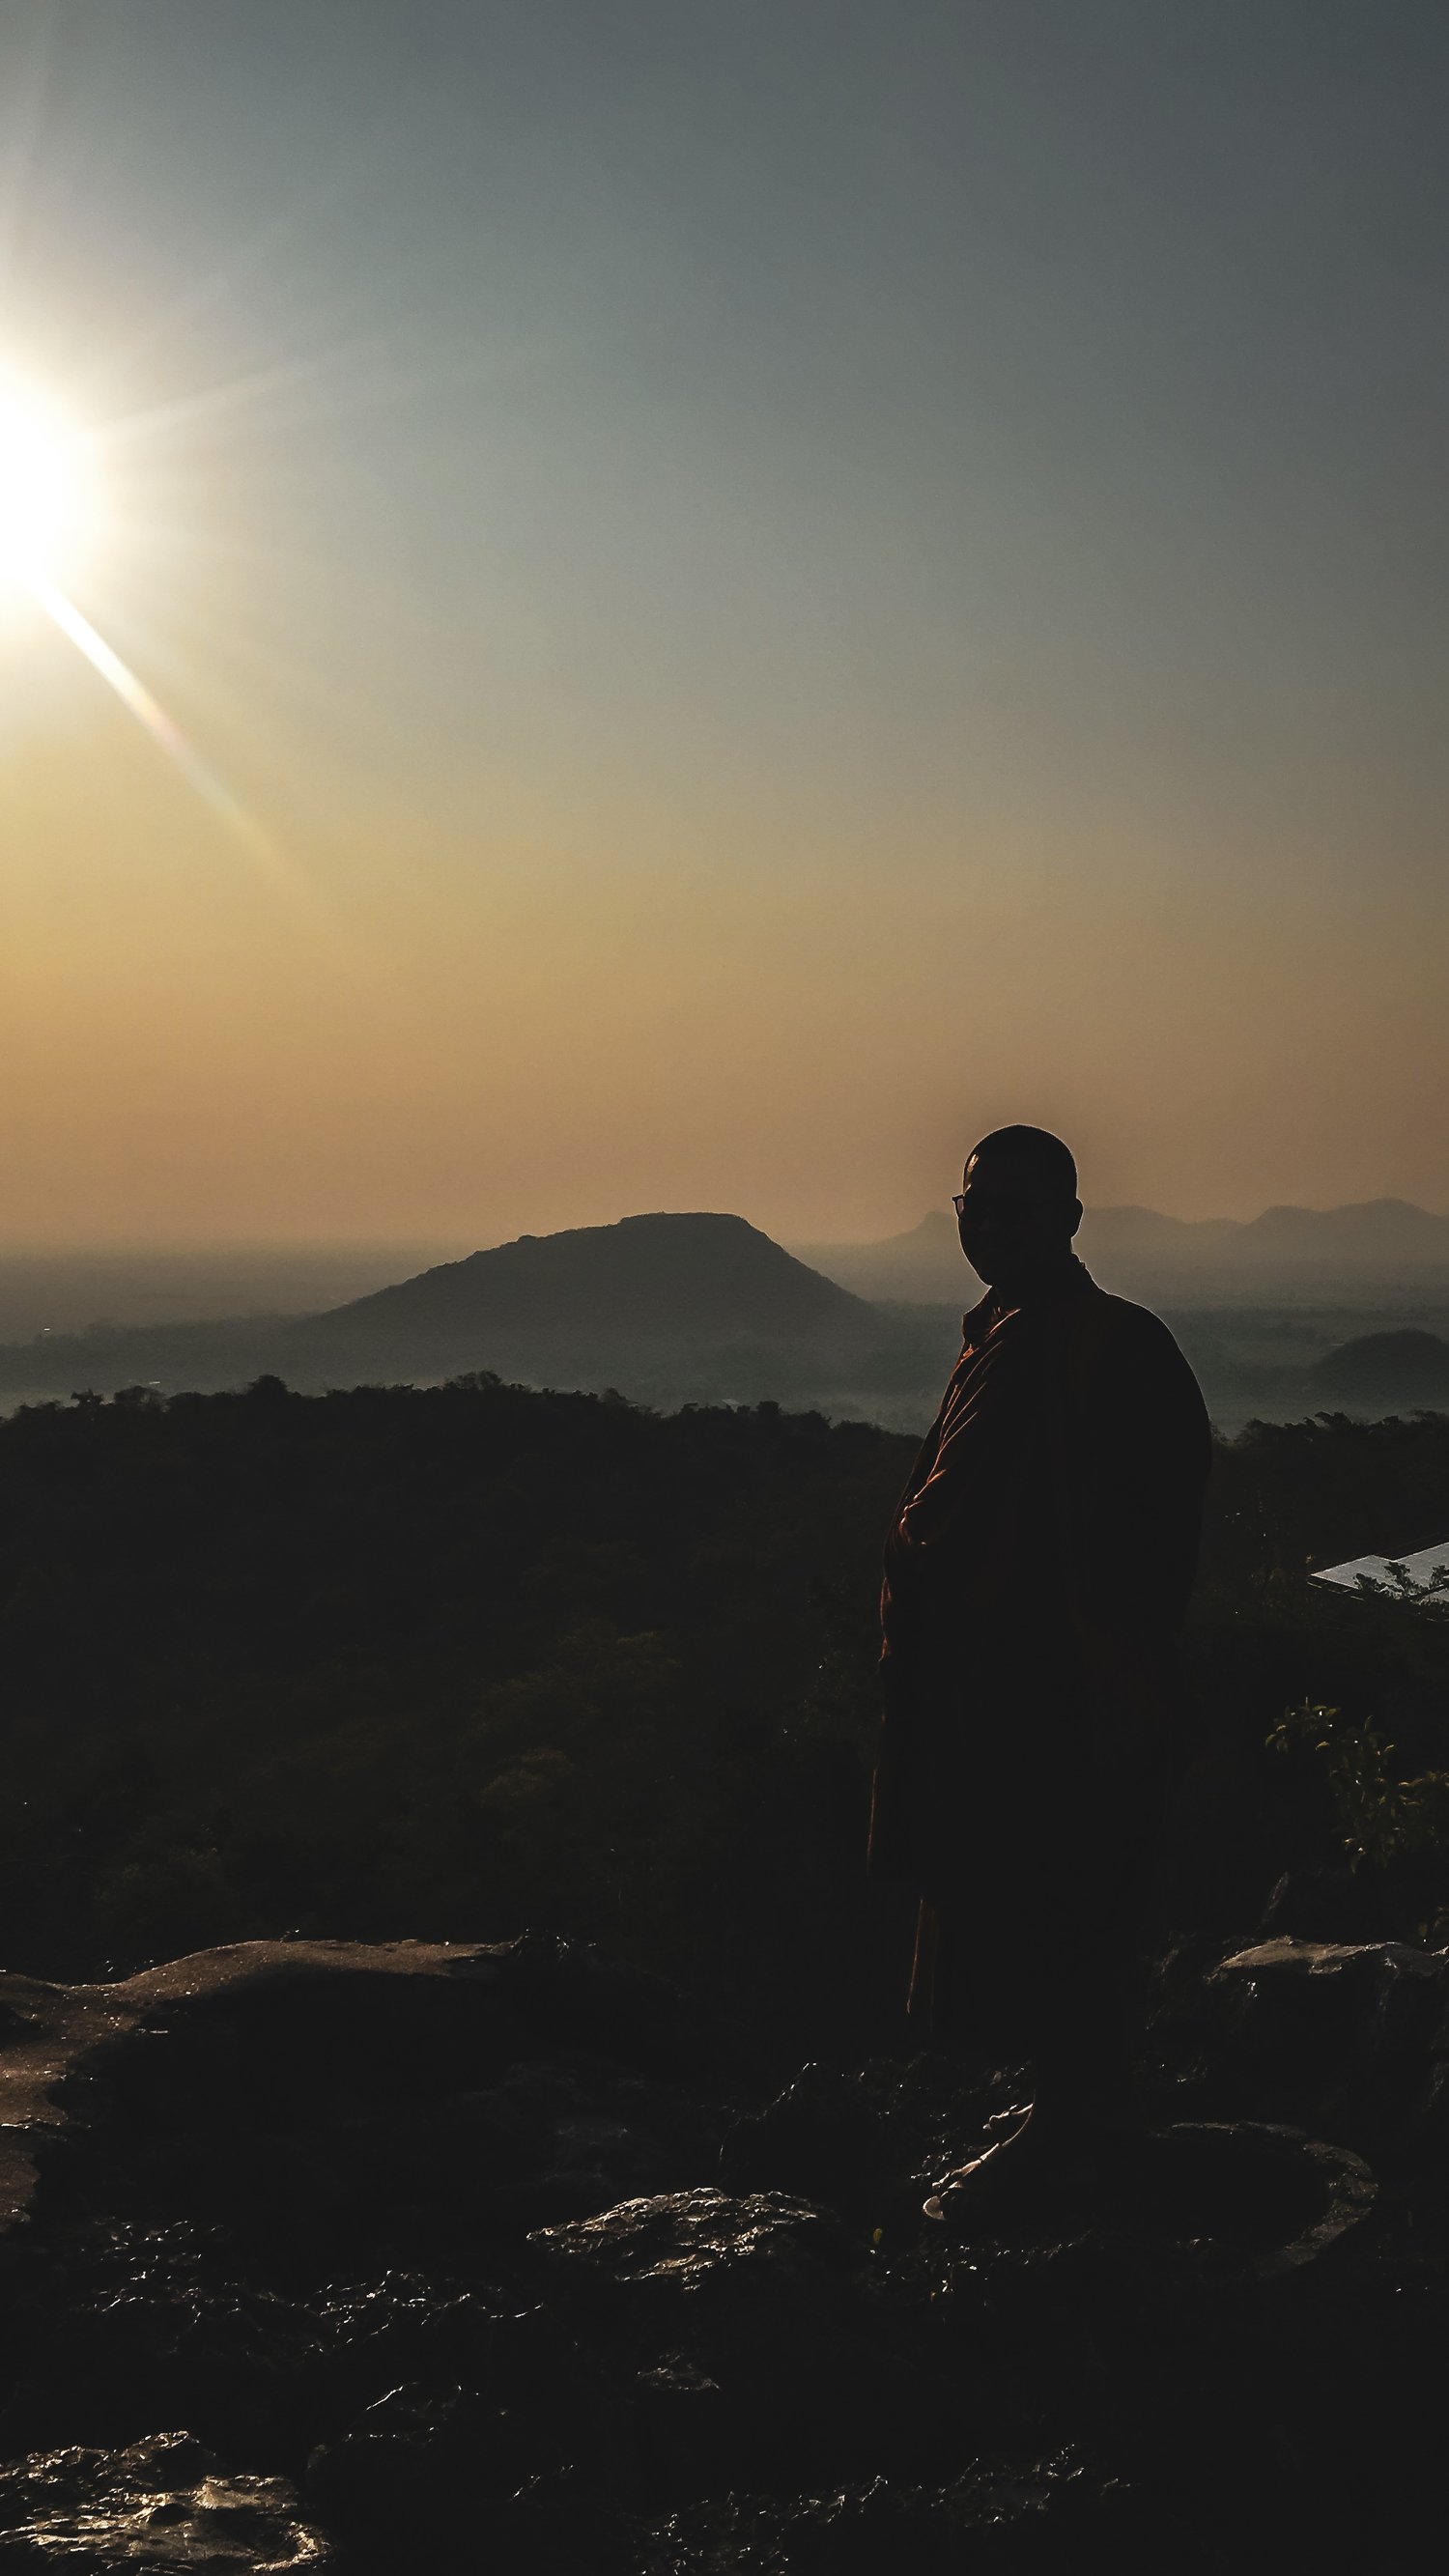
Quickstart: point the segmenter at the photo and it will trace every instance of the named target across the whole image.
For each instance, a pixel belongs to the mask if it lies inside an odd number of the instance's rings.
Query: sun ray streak
[[[161,704],[56,584],[37,576],[28,585],[35,599],[174,763],[219,819],[272,875],[290,884],[289,873],[276,846]]]
[[[146,409],[118,415],[106,427],[106,445],[113,452],[150,438],[227,416],[238,409],[257,411],[271,398],[305,389],[314,398],[324,380],[377,355],[376,337],[359,334],[352,340],[294,361],[285,361]]]

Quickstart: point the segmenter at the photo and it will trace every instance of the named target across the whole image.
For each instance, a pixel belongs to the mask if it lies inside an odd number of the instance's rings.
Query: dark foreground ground
[[[1437,2505],[1446,2291],[1449,1952],[1278,1939],[1227,1959],[1178,1952],[1157,1976],[1153,2136],[1099,2200],[1065,2197],[954,2251],[918,2218],[922,2186],[1017,2089],[1013,2069],[963,2076],[933,2058],[805,2067],[774,2100],[734,2079],[690,2001],[664,1981],[542,1936],[489,1946],[260,1943],[206,1953],[111,1986],[64,1988],[12,1976],[2,1994],[7,2129],[0,2566],[100,2571],[344,2569],[521,2576],[775,2576],[1110,2569],[1409,2568]]]
[[[1150,2141],[1095,2202],[1068,2193],[954,2251],[919,2217],[923,2189],[1023,2087],[1023,2071],[911,2056],[900,2009],[909,1909],[862,1884],[880,1534],[910,1453],[888,1433],[760,1408],[675,1414],[473,1380],[450,1388],[82,1401],[0,1422],[0,2340],[0,2564],[93,2576],[351,2567],[367,2576],[836,2576],[1415,2568],[1438,2519],[1449,2231],[1449,1620],[1432,1607],[1319,1593],[1308,1569],[1368,1550],[1412,1550],[1449,1530],[1449,1421],[1314,1421],[1219,1445],[1188,1653],[1199,1739],[1160,1858]]]

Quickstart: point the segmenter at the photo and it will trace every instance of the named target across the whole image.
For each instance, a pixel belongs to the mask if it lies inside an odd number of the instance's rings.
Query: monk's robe
[[[871,1806],[871,1874],[910,1883],[922,1899],[910,2007],[939,2031],[1030,2053],[1103,1963],[1130,1948],[1142,1906],[1158,1812],[1186,1731],[1175,1647],[1193,1580],[1211,1433],[1195,1377],[1159,1318],[1103,1291],[1071,1256],[1045,1285],[1013,1304],[989,1295],[963,1319],[963,1351],[909,1479],[887,1541],[882,1610],[882,1731]]]

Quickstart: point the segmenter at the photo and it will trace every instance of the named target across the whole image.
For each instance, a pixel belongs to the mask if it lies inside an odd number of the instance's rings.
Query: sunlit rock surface
[[[533,2241],[555,2263],[584,2267],[619,2284],[653,2283],[666,2292],[706,2297],[712,2286],[744,2272],[757,2285],[769,2274],[793,2293],[808,2292],[845,2252],[839,2231],[806,2203],[776,2193],[734,2198],[715,2190],[700,2190],[627,2201],[595,2217],[540,2232]]]
[[[294,2490],[283,2478],[227,2474],[186,2434],[155,2437],[113,2454],[78,2447],[35,2456],[0,2470],[0,2566],[53,2568],[78,2576],[87,2570],[201,2570],[208,2576],[283,2576],[285,2571],[321,2570],[336,2565],[327,2541],[298,2518]]]
[[[1282,2116],[1306,2120],[1367,2142],[1373,2150],[1415,2148],[1424,2153],[1449,2139],[1449,1951],[1423,1949],[1407,1943],[1310,1941],[1281,1936],[1228,1956],[1211,1974],[1208,1991],[1219,2018],[1219,2063],[1231,2080]]]
[[[924,2188],[1020,2090],[1020,2070],[955,2070],[937,2058],[804,2068],[771,2099],[703,2039],[687,1997],[546,1936],[493,1945],[258,1943],[200,1955],[107,1987],[4,1981],[0,2067],[11,2186],[0,2331],[0,2565],[263,2571],[335,2564],[389,2576],[737,2576],[973,2576],[973,2572],[1388,2566],[1433,2501],[1448,2245],[1440,2128],[1449,1960],[1402,1944],[1271,1942],[1164,1967],[1156,2023],[1156,2125],[1096,2183],[1042,2188],[1028,2215],[953,2246],[919,2217]]]

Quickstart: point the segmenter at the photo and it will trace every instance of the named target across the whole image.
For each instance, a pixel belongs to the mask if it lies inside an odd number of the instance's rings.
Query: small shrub
[[[1345,1851],[1352,1867],[1389,1868],[1402,1859],[1425,1854],[1449,1856],[1449,1771],[1426,1771],[1409,1778],[1398,1778],[1390,1767],[1394,1750],[1369,1717],[1358,1721],[1337,1708],[1306,1700],[1286,1711],[1267,1741],[1275,1752],[1307,1749],[1323,1760]]]

